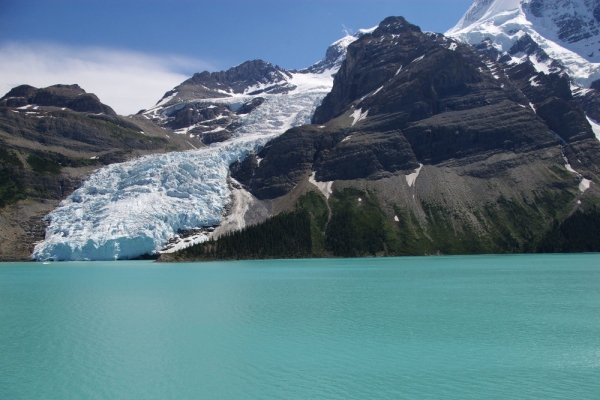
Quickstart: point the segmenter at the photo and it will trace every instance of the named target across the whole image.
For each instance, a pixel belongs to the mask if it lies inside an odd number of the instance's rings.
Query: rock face
[[[254,95],[262,93],[281,93],[294,88],[286,82],[290,77],[290,72],[262,60],[248,61],[225,71],[196,73],[191,77],[165,94],[157,104],[169,105],[178,102],[197,99],[230,97],[236,94],[245,94]]]
[[[38,89],[28,85],[22,85],[14,88],[0,99],[0,106],[15,107],[21,107],[30,105],[60,107],[68,108],[74,111],[83,112],[112,115],[117,115],[110,107],[100,102],[97,96],[91,93],[87,93],[77,85],[60,85],[60,84],[41,89]]]
[[[594,90],[587,90],[588,103],[575,96],[565,65],[552,61],[537,42],[524,34],[506,53],[498,51],[490,40],[475,47],[439,34],[425,33],[401,17],[391,17],[349,45],[346,58],[334,80],[334,86],[315,112],[312,125],[297,127],[270,142],[256,156],[260,163],[251,161],[235,164],[234,172],[257,198],[264,199],[297,198],[297,194],[311,187],[329,196],[323,187],[334,189],[329,204],[331,224],[324,227],[325,242],[353,226],[354,205],[368,198],[389,231],[381,239],[388,254],[419,254],[427,252],[531,251],[535,249],[535,238],[579,208],[587,209],[600,201],[600,143],[593,130],[599,128],[585,114],[598,111]],[[536,62],[547,57],[549,68],[546,72],[536,69]],[[343,255],[336,241],[328,247],[332,254]],[[510,62],[517,53],[531,58],[519,63]],[[462,246],[461,239],[478,245]]]
[[[438,164],[447,161],[501,152],[524,153],[557,145],[560,141],[536,115],[529,103],[540,104],[540,112],[549,119],[550,128],[567,141],[594,139],[593,133],[580,109],[569,103],[570,91],[559,78],[548,85],[551,89],[524,87],[531,99],[519,87],[520,82],[509,79],[495,62],[482,56],[477,50],[437,34],[425,34],[401,17],[385,19],[371,34],[364,36],[349,46],[347,58],[335,78],[333,88],[313,117],[313,124],[327,124],[328,128],[308,127],[298,128],[275,140],[263,151],[265,159],[256,173],[252,188],[259,198],[280,196],[295,186],[307,170],[315,169],[317,180],[325,181],[380,178],[399,171],[412,171],[421,164]]]

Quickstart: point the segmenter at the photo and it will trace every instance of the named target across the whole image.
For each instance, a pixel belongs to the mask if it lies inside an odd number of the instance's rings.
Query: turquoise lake
[[[600,254],[574,255],[531,255],[286,260],[164,264],[140,261],[69,263],[0,263],[0,399],[426,399],[600,399]]]

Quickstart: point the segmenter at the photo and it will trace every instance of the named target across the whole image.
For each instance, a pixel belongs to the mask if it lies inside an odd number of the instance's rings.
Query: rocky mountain
[[[347,46],[368,30],[361,30],[355,35],[342,38],[329,47],[324,58],[310,67],[299,71],[286,70],[262,60],[247,61],[226,71],[196,73],[190,78],[166,93],[153,108],[140,111],[140,115],[164,128],[173,130],[175,134],[186,136],[190,143],[199,146],[225,141],[232,138],[233,134],[240,126],[243,116],[250,113],[264,102],[266,95],[283,95],[304,90],[308,86],[320,85],[320,77],[330,78],[339,68],[345,56]]]
[[[246,213],[255,200],[229,177],[229,166],[263,147],[268,141],[293,127],[310,123],[314,110],[331,88],[335,74],[345,54],[345,47],[363,33],[359,32],[355,37],[344,38],[331,46],[324,59],[309,68],[299,71],[287,71],[260,60],[247,62],[226,71],[196,74],[166,94],[154,107],[140,112],[134,118],[168,130],[168,137],[177,138],[196,148],[192,151],[144,157],[121,164],[114,164],[97,171],[55,210],[49,214],[45,240],[36,246],[33,255],[36,259],[100,259],[131,258],[160,251],[168,252],[205,239],[209,236],[264,220],[270,212],[269,206],[261,205]]]
[[[312,245],[298,254],[347,256],[358,255],[511,252],[535,251],[547,245],[540,240],[563,222],[587,212],[594,213],[600,200],[600,143],[580,101],[573,97],[570,78],[563,68],[546,72],[536,70],[533,62],[505,63],[492,42],[475,47],[444,35],[424,32],[401,17],[389,17],[374,30],[349,45],[346,58],[335,78],[333,88],[316,110],[311,125],[297,127],[270,141],[261,151],[232,167],[232,175],[259,199],[295,213],[308,212],[312,219]],[[162,259],[229,258],[244,257],[234,250],[220,250],[218,240]],[[525,54],[536,47],[524,39],[517,44]]]
[[[61,84],[40,89],[27,85],[18,86],[9,91],[5,96],[0,99],[0,106],[12,107],[14,108],[25,107],[29,105],[68,108],[76,112],[100,113],[108,115],[116,115],[112,108],[100,102],[97,96],[91,93],[87,93],[77,85],[59,85]]]
[[[456,26],[445,34],[475,46],[497,61],[507,66],[527,65],[533,86],[538,76],[556,74],[567,75],[572,97],[579,102],[592,122],[600,119],[599,109],[600,101],[597,90],[600,89],[600,3],[596,0],[562,0],[556,1],[534,0],[476,0]]]
[[[43,240],[46,226],[44,218],[88,176],[96,169],[109,164],[120,162],[146,154],[192,148],[178,138],[170,139],[164,130],[142,120],[117,116],[111,108],[103,103],[93,94],[87,93],[77,85],[57,85],[40,89],[25,85],[16,87],[0,99],[0,260],[28,259],[36,242]]]
[[[456,26],[448,31],[446,35],[471,44],[476,45],[489,40],[493,47],[504,56],[510,56],[513,63],[528,61],[534,64],[537,70],[548,73],[553,68],[561,68],[566,71],[575,84],[588,88],[596,80],[600,78],[600,3],[596,0],[476,0]],[[535,43],[539,49],[534,58],[526,52],[523,46],[525,42]]]
[[[161,253],[162,260],[267,257],[493,253],[544,251],[595,250],[594,240],[579,241],[580,236],[596,237],[582,222],[600,217],[596,207],[600,199],[600,113],[593,54],[585,58],[573,50],[591,43],[595,24],[590,18],[568,23],[566,3],[556,7],[536,1],[477,1],[449,36],[424,31],[400,17],[389,17],[376,27],[333,43],[323,60],[302,71],[288,71],[258,59],[224,71],[198,73],[169,92],[154,106],[125,120],[163,130],[167,139],[178,140],[195,150],[147,156],[107,166],[95,172],[48,216],[45,240],[37,245],[32,255],[39,260],[135,258],[146,253]],[[555,40],[538,38],[543,27],[557,34]],[[582,0],[569,5],[591,9],[593,3]]]

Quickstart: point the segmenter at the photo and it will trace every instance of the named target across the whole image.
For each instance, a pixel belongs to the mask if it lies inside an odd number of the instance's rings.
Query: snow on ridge
[[[408,175],[405,175],[408,186],[411,187],[415,184],[416,180],[418,177],[423,166],[424,165],[420,163],[418,168],[412,173]]]
[[[315,172],[314,170],[309,178],[309,182],[316,186],[323,194],[327,199],[328,199],[333,192],[332,188],[333,182],[333,181],[320,182],[315,180],[316,171]]]
[[[600,123],[599,123],[596,121],[587,116],[586,117],[587,119],[592,128],[594,134],[599,141],[600,141]]]

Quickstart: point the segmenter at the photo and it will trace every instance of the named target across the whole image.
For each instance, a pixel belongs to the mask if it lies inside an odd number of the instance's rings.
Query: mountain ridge
[[[248,61],[226,71],[197,73],[167,93],[155,106],[127,118],[133,123],[153,126],[194,151],[146,157],[99,169],[49,215],[45,241],[35,247],[35,259],[102,259],[129,258],[160,251],[162,260],[186,259],[185,252],[168,255],[196,243],[214,256],[221,236],[281,215],[284,221],[297,221],[310,232],[312,250],[306,253],[306,232],[300,232],[304,255],[329,256],[481,253],[534,251],[543,245],[537,240],[576,214],[590,212],[600,200],[600,124],[600,98],[595,87],[584,88],[570,77],[572,68],[529,32],[504,32],[470,45],[462,38],[422,31],[401,17],[389,17],[373,28],[333,43],[323,60],[306,69],[288,71],[261,60]],[[501,27],[523,9],[519,1],[477,1],[472,22],[495,20]],[[576,39],[578,34],[572,29],[562,37]],[[546,9],[531,0],[538,15]],[[481,19],[496,5],[497,14]],[[28,87],[18,89],[27,97]],[[212,238],[211,245],[198,244]],[[275,219],[269,226],[281,226]]]

